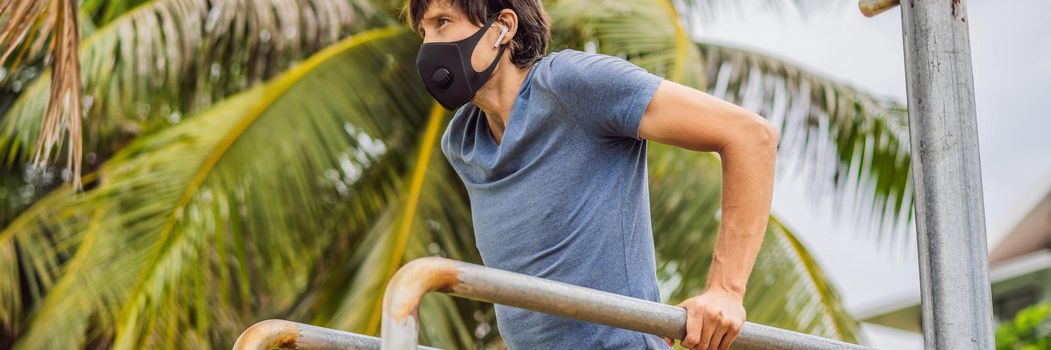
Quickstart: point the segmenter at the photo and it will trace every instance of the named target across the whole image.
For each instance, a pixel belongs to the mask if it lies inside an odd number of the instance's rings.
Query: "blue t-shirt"
[[[518,92],[501,143],[497,144],[489,129],[484,112],[470,103],[458,109],[442,137],[442,151],[463,181],[469,194],[477,246],[487,266],[653,301],[659,301],[648,196],[646,141],[638,138],[639,121],[662,78],[621,58],[572,50],[549,53],[532,67]],[[667,349],[667,345],[657,336],[505,306],[496,305],[497,326],[510,349]]]

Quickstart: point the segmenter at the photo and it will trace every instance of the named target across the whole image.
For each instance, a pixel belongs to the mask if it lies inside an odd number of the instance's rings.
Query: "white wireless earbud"
[[[506,26],[501,26],[501,32],[493,47],[495,48],[499,47],[499,45],[502,40],[507,33],[508,31],[508,27]]]

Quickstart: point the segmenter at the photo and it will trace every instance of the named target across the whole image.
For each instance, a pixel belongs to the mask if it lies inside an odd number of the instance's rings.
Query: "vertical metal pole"
[[[988,279],[987,249],[975,106],[967,20],[964,0],[908,0],[901,3],[907,81],[910,133],[913,156],[912,176],[915,187],[922,316],[926,349],[992,349],[994,345],[990,285]]]

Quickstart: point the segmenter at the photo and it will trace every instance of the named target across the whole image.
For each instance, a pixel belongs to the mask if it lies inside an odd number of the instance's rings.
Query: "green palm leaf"
[[[377,219],[369,230],[367,240],[358,247],[345,271],[329,280],[333,297],[323,303],[314,303],[305,309],[320,310],[336,310],[330,315],[314,318],[314,323],[365,334],[378,334],[382,300],[386,285],[394,271],[406,262],[422,256],[435,255],[479,263],[481,260],[474,246],[469,207],[464,189],[438,149],[438,136],[447,114],[436,104],[428,125],[423,133],[411,180],[401,200],[392,204],[389,211]],[[420,309],[422,327],[421,342],[444,348],[472,348],[476,339],[472,331],[486,319],[475,320],[473,315],[491,310],[491,305],[461,299],[457,300],[445,295],[436,295],[425,299]]]
[[[765,324],[781,328],[796,330],[828,338],[837,339],[854,343],[863,343],[864,339],[858,322],[843,308],[838,293],[800,241],[777,218],[771,218],[764,246],[761,251],[763,258],[758,260],[755,269],[759,277],[749,281],[749,290],[753,291],[746,299],[751,318]]]
[[[96,248],[105,252],[120,246],[120,254],[89,254],[85,264],[62,266],[61,286],[67,279],[84,288],[70,289],[68,293],[48,292],[19,346],[34,348],[54,346],[52,332],[76,335],[78,323],[95,316],[120,347],[163,346],[172,342],[177,348],[232,342],[232,336],[259,317],[274,317],[291,306],[305,286],[311,267],[336,232],[353,229],[355,216],[371,221],[370,213],[391,190],[390,174],[398,172],[402,152],[413,142],[410,134],[423,112],[421,106],[426,96],[415,83],[415,72],[408,64],[418,44],[412,35],[393,29],[362,35],[332,46],[273,82],[240,95],[179,126],[141,140],[119,153],[99,170],[99,183],[71,205],[75,207],[112,207],[100,220],[78,220],[68,226],[83,237],[94,222],[116,242]],[[214,294],[210,288],[215,285],[230,294]],[[377,100],[377,93],[401,98]],[[103,279],[80,283],[82,279]]]
[[[125,13],[132,10],[141,5],[155,0],[81,0],[79,6],[82,12],[87,16],[83,17],[98,26],[102,26],[118,18]]]
[[[791,15],[804,15],[818,11],[836,7],[856,5],[856,1],[833,0],[764,0],[754,1],[714,0],[686,0],[684,1],[676,1],[677,9],[683,14],[682,18],[687,26],[691,30],[703,25],[707,25],[727,17],[734,18],[751,15],[758,11],[769,11],[780,14]]]
[[[878,99],[850,87],[813,74],[780,60],[734,48],[709,44],[699,44],[705,59],[708,79],[713,85],[708,90],[715,96],[756,111],[767,118],[782,131],[779,152],[782,164],[793,165],[809,179],[816,198],[831,197],[836,203],[832,208],[858,208],[860,212],[838,214],[853,214],[854,221],[863,232],[885,233],[885,238],[902,237],[902,221],[910,222],[912,215],[912,191],[909,185],[910,159],[906,113],[905,108],[897,103]],[[839,205],[847,198],[854,198],[850,206]]]
[[[235,92],[241,91],[281,72],[301,59],[363,27],[365,22],[346,0],[158,0],[139,6],[101,28],[84,40],[80,53],[85,95],[91,95],[84,104],[88,126],[94,132],[87,134],[86,145],[89,159],[103,160],[134,136],[177,123],[185,116],[190,115]],[[0,161],[9,167],[26,161],[39,135],[42,115],[47,103],[50,73],[46,72],[26,88],[0,121]]]
[[[0,231],[0,277],[3,281],[0,285],[0,328],[5,329],[7,334],[14,334],[24,327],[26,308],[22,300],[40,300],[60,277],[63,265],[76,251],[82,237],[81,230],[84,226],[72,225],[78,218],[82,222],[89,221],[77,212],[59,209],[61,203],[68,201],[72,195],[69,187],[63,187],[38,200],[17,219]]]
[[[87,125],[92,132],[86,133],[86,166],[91,170],[134,137],[170,126],[232,93],[246,89],[294,64],[308,55],[364,27],[366,14],[371,13],[366,4],[352,5],[344,0],[159,0],[147,3],[135,0],[122,1],[86,1],[80,4],[85,11],[124,15],[88,37],[80,51],[85,84]],[[49,94],[50,71],[41,76],[22,90],[11,110],[0,97],[0,113],[7,111],[0,119],[0,165],[0,176],[8,178],[12,189],[27,196],[9,196],[12,206],[0,212],[0,224],[6,224],[32,201],[71,175],[54,168],[27,172],[25,163],[34,150]]]
[[[154,89],[161,97],[140,96],[150,106],[144,120],[117,116],[148,131],[102,134],[113,141],[143,134],[129,146],[111,145],[97,149],[122,150],[85,180],[90,189],[77,197],[65,186],[38,200],[0,234],[0,323],[22,348],[76,348],[113,344],[121,348],[195,348],[228,347],[239,332],[253,322],[270,317],[286,318],[375,335],[383,287],[393,270],[412,258],[434,254],[477,263],[466,195],[437,149],[436,137],[447,115],[428,101],[411,64],[418,43],[413,35],[388,30],[368,33],[333,45],[275,80],[232,97],[225,96],[254,84],[246,73],[236,79],[188,87],[166,86],[203,73],[195,70],[168,70]],[[725,95],[775,111],[771,105],[812,101],[817,92],[784,98],[751,91],[777,83],[756,84],[730,73],[751,68],[764,81],[786,80],[785,85],[818,84],[827,80],[790,74],[792,67],[755,64],[756,56],[725,48],[714,49],[691,42],[669,2],[599,2],[590,13],[582,0],[560,0],[551,6],[560,45],[621,55],[651,70],[696,86],[725,87]],[[662,294],[676,301],[701,291],[718,225],[720,165],[715,157],[652,144],[650,153],[652,201]],[[837,295],[801,244],[776,220],[772,220],[745,300],[750,320],[839,339],[858,342],[857,324],[841,309]],[[498,342],[490,305],[432,295],[421,305],[422,342],[442,347],[465,348]],[[859,123],[882,117],[861,118],[834,107],[866,96],[843,94],[844,87],[831,83],[816,104],[818,124]],[[190,111],[208,109],[170,128],[147,123],[158,119],[153,103],[162,100]],[[108,96],[139,96],[122,90],[119,72],[104,80]],[[873,131],[856,125],[847,140],[870,142]],[[159,0],[131,11],[129,16],[175,0]],[[213,58],[213,62],[247,62],[247,56]],[[205,104],[184,103],[189,95],[209,97]],[[98,54],[132,58],[138,54],[109,51]],[[815,135],[808,146],[828,141]],[[120,17],[99,32],[125,21]],[[273,72],[254,76],[257,82]]]

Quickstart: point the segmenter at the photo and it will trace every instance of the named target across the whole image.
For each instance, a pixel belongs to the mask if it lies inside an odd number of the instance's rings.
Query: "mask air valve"
[[[432,81],[435,86],[443,90],[447,88],[452,84],[453,80],[453,76],[449,70],[443,67],[436,69],[432,75]]]

